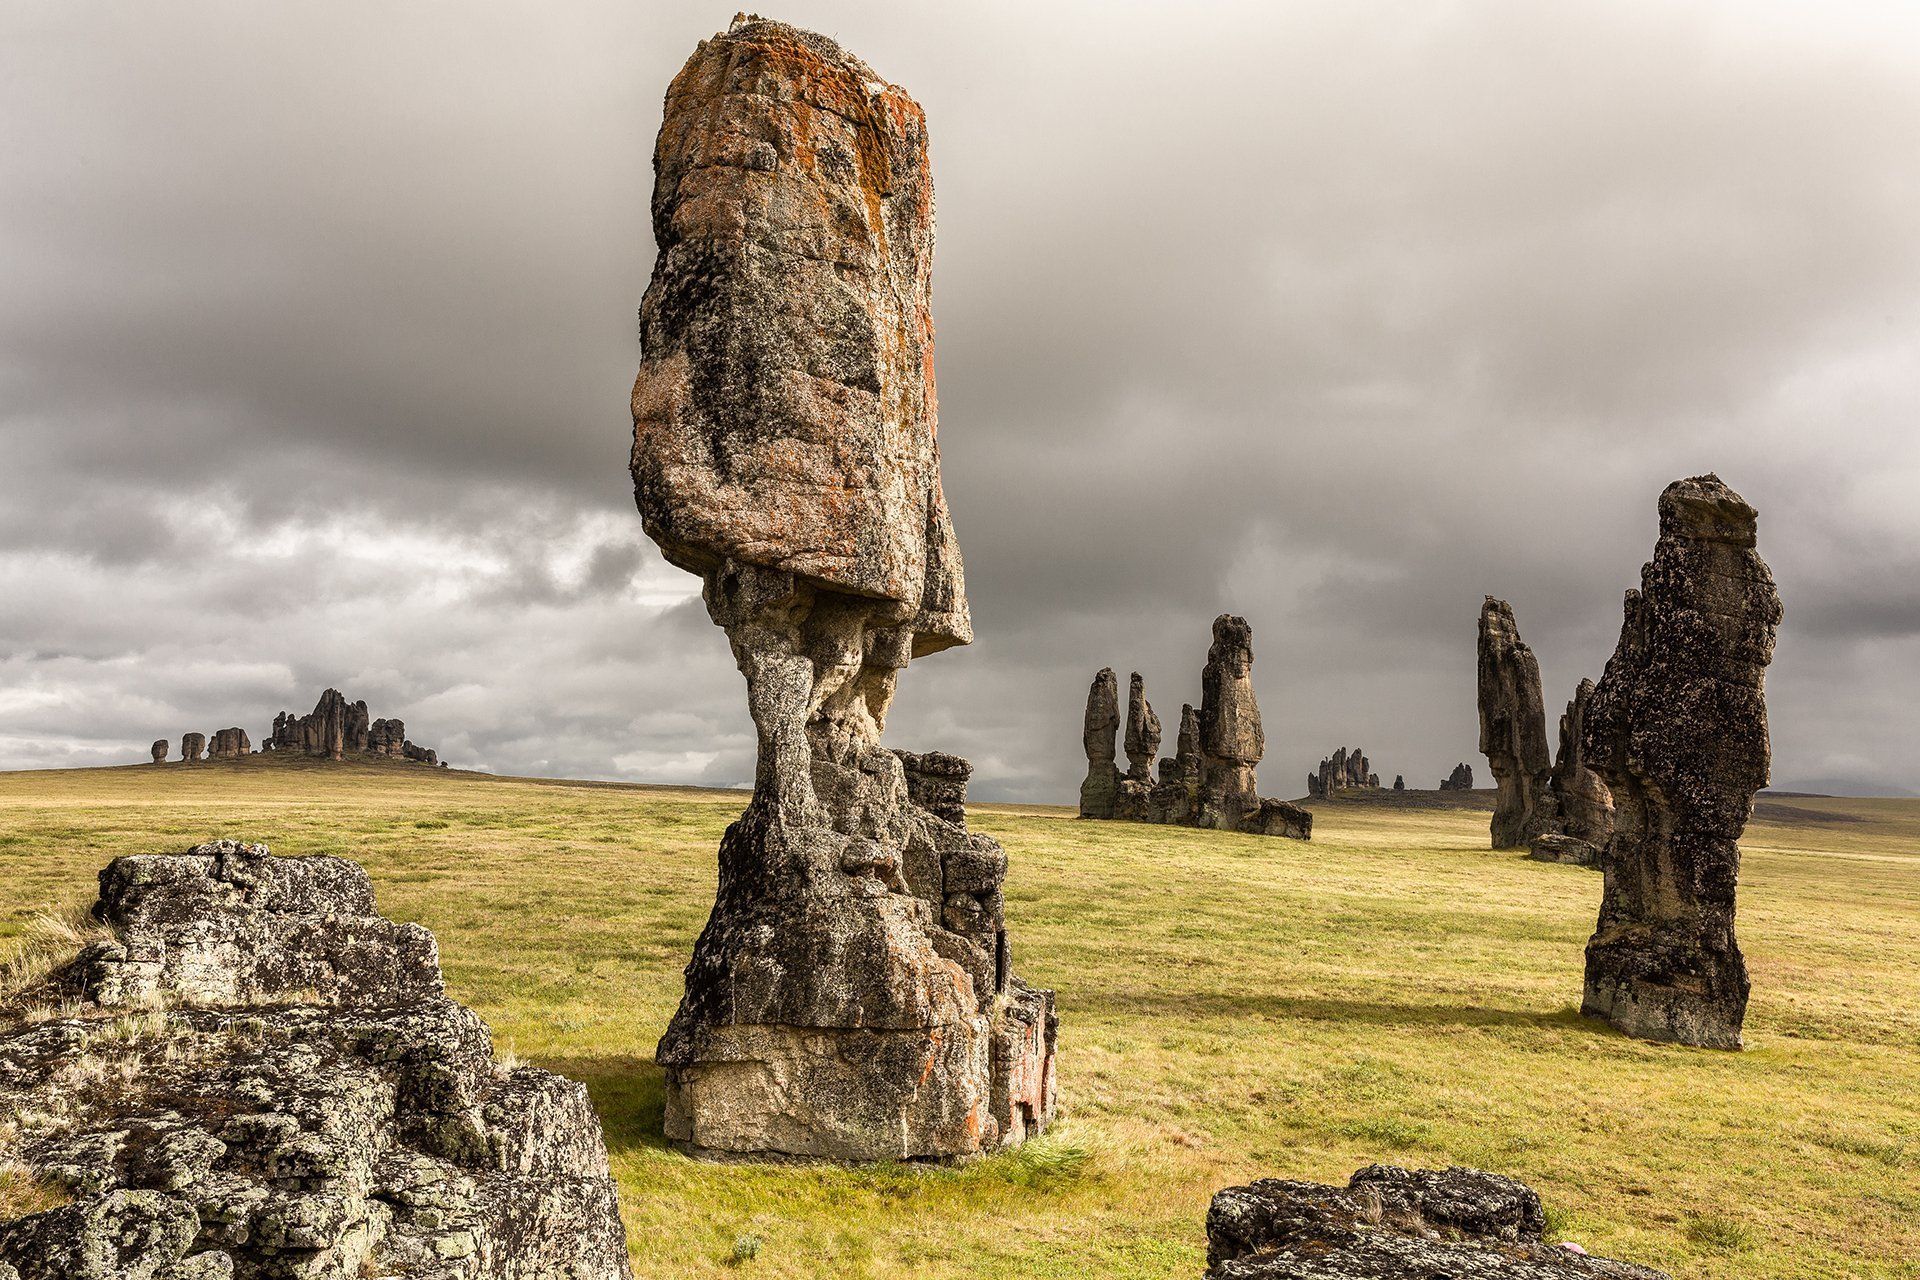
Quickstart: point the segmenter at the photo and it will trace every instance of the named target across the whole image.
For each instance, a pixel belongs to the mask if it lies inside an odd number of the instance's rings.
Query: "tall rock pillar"
[[[1553,831],[1556,825],[1550,788],[1551,765],[1546,736],[1542,689],[1537,660],[1519,636],[1511,607],[1504,601],[1487,596],[1480,615],[1478,634],[1478,695],[1481,752],[1486,755],[1497,786],[1496,806],[1491,823],[1492,848],[1526,848],[1536,836]]]
[[[1740,837],[1751,812],[1754,793],[1769,782],[1770,748],[1763,682],[1782,612],[1769,569],[1756,552],[1757,513],[1736,493],[1711,474],[1674,482],[1659,497],[1659,538],[1638,590],[1627,591],[1621,637],[1585,712],[1585,760],[1602,776],[1614,801],[1614,831],[1598,925],[1587,947],[1583,1012],[1604,1018],[1632,1036],[1720,1048],[1739,1048],[1750,981],[1733,931]]]
[[[1252,655],[1250,626],[1244,618],[1224,613],[1213,622],[1212,641],[1202,676],[1202,702],[1198,715],[1202,754],[1201,825],[1238,831],[1250,814],[1258,810],[1256,766],[1264,754],[1264,734],[1251,680]]]
[[[936,436],[930,289],[934,205],[924,115],[912,98],[827,38],[775,22],[744,18],[697,49],[669,88],[654,157],[653,227],[659,250],[641,311],[643,358],[633,393],[632,478],[645,529],[669,562],[700,576],[709,616],[724,630],[744,679],[759,746],[754,798],[721,842],[717,900],[685,973],[685,996],[656,1052],[666,1075],[666,1136],[691,1149],[852,1160],[958,1158],[1018,1142],[1048,1123],[1053,1101],[1054,1001],[1013,976],[1001,905],[1006,859],[998,845],[912,803],[900,759],[880,741],[896,682],[910,661],[971,640],[961,558],[942,492]]]
[[[1120,775],[1116,765],[1116,737],[1120,722],[1116,673],[1109,667],[1097,673],[1090,687],[1083,721],[1083,745],[1088,761],[1087,773],[1080,790],[1079,814],[1082,818],[1109,819],[1115,816]]]

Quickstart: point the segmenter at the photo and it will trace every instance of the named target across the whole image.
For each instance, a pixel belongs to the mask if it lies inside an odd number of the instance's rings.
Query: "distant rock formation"
[[[1510,605],[1488,595],[1480,615],[1478,645],[1478,690],[1481,752],[1486,755],[1498,789],[1491,827],[1492,848],[1526,848],[1536,836],[1558,829],[1549,782],[1551,773],[1538,664],[1532,652],[1520,639]]]
[[[272,732],[262,745],[264,751],[292,753],[341,761],[352,755],[402,759],[435,765],[440,764],[435,750],[417,746],[406,739],[404,722],[398,719],[371,719],[365,700],[349,702],[337,689],[325,689],[312,712],[303,716],[289,710],[276,715]]]
[[[1567,1249],[1544,1240],[1547,1222],[1540,1198],[1524,1185],[1506,1177],[1460,1166],[1438,1171],[1375,1165],[1357,1171],[1345,1188],[1301,1181],[1266,1179],[1216,1192],[1206,1217],[1208,1280],[1440,1280],[1451,1277],[1491,1280],[1671,1280],[1664,1273]]]
[[[1585,764],[1583,741],[1586,712],[1595,688],[1593,681],[1583,678],[1560,720],[1558,751],[1550,780],[1562,834],[1603,851],[1613,835],[1614,809],[1611,793],[1599,775]]]
[[[1316,771],[1308,776],[1308,795],[1314,798],[1326,798],[1342,790],[1353,789],[1380,788],[1379,775],[1371,771],[1370,762],[1361,749],[1356,747],[1351,749],[1340,748],[1331,756],[1322,760]]]
[[[1583,756],[1612,792],[1615,830],[1605,861],[1605,889],[1596,931],[1587,945],[1583,1012],[1606,1019],[1631,1036],[1721,1048],[1740,1048],[1750,980],[1733,931],[1741,836],[1757,791],[1769,782],[1770,750],[1764,684],[1782,611],[1769,569],[1756,552],[1757,511],[1714,474],[1675,481],[1659,497],[1659,537],[1638,589],[1626,592],[1621,639],[1584,711]]]
[[[1128,764],[1127,778],[1137,781],[1149,781],[1152,777],[1161,738],[1161,723],[1145,697],[1143,677],[1136,671],[1130,677],[1128,714],[1124,743]]]
[[[1052,993],[1028,987],[1014,974],[1002,892],[1008,859],[998,844],[913,803],[903,762],[880,741],[897,683],[910,663],[972,640],[962,559],[941,486],[931,307],[934,196],[924,115],[912,98],[825,36],[745,15],[695,50],[668,90],[654,156],[654,267],[641,310],[642,360],[633,389],[631,475],[643,526],[669,562],[702,578],[702,598],[740,668],[758,744],[753,800],[721,841],[716,899],[685,971],[684,995],[655,1052],[664,1073],[664,1137],[693,1150],[853,1161],[963,1159],[1025,1142],[1051,1121],[1056,1023]]]
[[[1116,754],[1115,738],[1120,723],[1117,676],[1110,667],[1097,673],[1090,687],[1084,716],[1083,743],[1089,769],[1081,787],[1079,813],[1083,818],[1108,819],[1115,816],[1120,775],[1115,764]]]
[[[1082,735],[1090,769],[1081,789],[1080,816],[1213,828],[1309,840],[1312,814],[1297,805],[1257,795],[1256,767],[1264,752],[1264,736],[1251,682],[1251,629],[1243,618],[1223,614],[1213,623],[1213,641],[1202,675],[1202,706],[1183,705],[1175,756],[1161,759],[1157,781],[1151,769],[1162,728],[1146,699],[1143,680],[1137,672],[1131,677],[1126,745],[1130,768],[1123,777],[1114,765],[1118,721],[1117,680],[1112,669],[1103,669],[1092,681]]]
[[[473,1011],[447,998],[432,934],[378,915],[368,877],[358,864],[333,857],[275,858],[262,846],[220,840],[179,854],[120,857],[103,869],[94,916],[115,931],[0,1008],[0,1101],[13,1161],[71,1190],[70,1203],[0,1223],[0,1276],[30,1280],[98,1280],[398,1276],[502,1280],[564,1275],[575,1280],[629,1280],[631,1272],[602,1130],[585,1087],[542,1069],[495,1060],[489,1029]],[[37,1005],[52,1016],[20,1016]]]
[[[242,757],[252,753],[252,744],[245,730],[237,727],[231,727],[215,731],[210,740],[208,753],[210,759],[233,759]]]
[[[206,735],[196,732],[183,733],[181,741],[181,759],[185,762],[198,762],[204,759]]]
[[[151,746],[151,763],[156,764],[164,763],[170,750],[170,744],[169,739],[155,739]]]
[[[1405,786],[1404,777],[1396,774],[1392,789],[1395,791],[1405,791]]]
[[[1470,765],[1460,761],[1453,769],[1447,778],[1441,780],[1437,788],[1441,791],[1469,791],[1473,789],[1473,777]]]

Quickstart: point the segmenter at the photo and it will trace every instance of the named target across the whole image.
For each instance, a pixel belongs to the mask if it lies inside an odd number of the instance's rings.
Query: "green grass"
[[[1321,804],[1312,844],[1133,825],[1078,823],[1063,809],[977,807],[972,820],[1009,849],[1008,915],[1019,970],[1060,993],[1060,1123],[1041,1143],[960,1169],[768,1167],[696,1163],[663,1146],[654,1045],[680,994],[680,972],[711,897],[716,842],[743,800],[733,794],[496,779],[416,768],[251,760],[230,764],[0,775],[0,936],[88,901],[107,858],[227,836],[266,841],[282,854],[336,852],[367,863],[386,911],[436,931],[452,992],[486,1016],[502,1048],[587,1082],[605,1121],[637,1271],[643,1276],[1185,1277],[1202,1271],[1207,1197],[1221,1186],[1265,1175],[1339,1181],[1368,1161],[1474,1165],[1518,1176],[1544,1195],[1556,1231],[1592,1250],[1662,1267],[1681,1277],[1920,1277],[1920,801],[1804,801],[1748,830],[1739,925],[1755,982],[1745,1054],[1636,1043],[1577,1016],[1582,954],[1601,888],[1597,874],[1487,851],[1485,812]]]

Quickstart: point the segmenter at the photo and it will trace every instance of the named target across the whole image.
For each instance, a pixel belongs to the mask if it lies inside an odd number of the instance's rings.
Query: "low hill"
[[[588,1082],[605,1121],[640,1276],[1198,1277],[1203,1267],[1205,1207],[1211,1191],[1264,1174],[1339,1182],[1364,1163],[1472,1164],[1520,1177],[1542,1193],[1562,1237],[1686,1277],[1910,1277],[1920,1250],[1920,925],[1920,801],[1766,797],[1746,840],[1740,926],[1755,981],[1745,1054],[1637,1043],[1576,1015],[1583,953],[1601,890],[1597,875],[1486,849],[1486,792],[1441,805],[1380,799],[1318,801],[1312,843],[1076,819],[1064,808],[976,806],[971,821],[1004,842],[1012,859],[1008,908],[1022,973],[1060,992],[1062,1123],[1025,1150],[951,1170],[703,1165],[664,1147],[653,1046],[680,994],[680,972],[710,903],[719,835],[743,803],[739,793],[506,779],[414,765],[249,761],[0,775],[0,934],[87,902],[107,858],[225,836],[264,840],[281,853],[337,852],[366,862],[387,913],[434,929],[453,996],[476,1007],[518,1055]]]

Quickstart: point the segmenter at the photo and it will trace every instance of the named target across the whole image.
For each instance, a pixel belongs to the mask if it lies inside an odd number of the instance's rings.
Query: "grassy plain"
[[[1264,1174],[1338,1181],[1366,1162],[1477,1165],[1521,1177],[1544,1195],[1556,1232],[1593,1250],[1662,1267],[1683,1278],[1920,1277],[1920,801],[1774,799],[1747,833],[1739,928],[1755,981],[1747,1053],[1724,1054],[1637,1043],[1576,1016],[1583,949],[1599,898],[1598,875],[1488,851],[1484,810],[1321,803],[1311,844],[1111,823],[1079,823],[1065,809],[974,807],[972,823],[1003,841],[1012,858],[1007,909],[1021,972],[1059,992],[1061,1120],[1052,1135],[1022,1151],[949,1171],[725,1166],[694,1162],[663,1146],[654,1044],[680,995],[680,971],[710,900],[717,839],[743,802],[739,794],[508,779],[411,768],[252,759],[233,763],[0,775],[0,937],[21,932],[37,913],[84,905],[107,858],[227,836],[266,841],[282,854],[337,852],[367,864],[387,914],[424,923],[438,934],[451,992],[487,1017],[502,1048],[588,1082],[605,1121],[637,1272],[665,1276],[1197,1277],[1204,1266],[1204,1209],[1214,1189]]]

